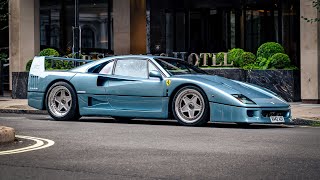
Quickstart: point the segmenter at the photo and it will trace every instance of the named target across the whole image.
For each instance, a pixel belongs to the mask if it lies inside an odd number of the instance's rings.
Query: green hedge
[[[241,57],[240,66],[242,67],[250,64],[254,64],[256,59],[256,57],[253,53],[249,52],[245,52],[243,53],[242,53]]]
[[[227,57],[228,63],[229,64],[233,61],[234,68],[235,67],[240,67],[241,65],[241,57],[242,55],[245,51],[242,49],[238,48],[234,48],[230,50],[229,49],[228,55],[228,59]]]
[[[271,68],[281,69],[289,67],[291,63],[289,56],[283,53],[277,53],[273,55],[269,60],[270,60],[270,64]]]
[[[49,48],[47,48],[45,49],[41,51],[40,50],[39,56],[50,56],[59,57],[60,55],[55,49]]]
[[[216,54],[216,64],[220,64],[220,62],[222,66],[224,63],[224,52],[220,52]]]
[[[49,48],[47,48],[45,49],[41,51],[40,50],[39,56],[48,56],[59,57],[60,55],[55,49]],[[50,60],[46,60],[45,63],[45,67],[46,69],[50,69],[52,66],[52,61]],[[33,59],[32,59],[28,61],[26,65],[26,71],[30,71],[31,66]]]
[[[279,43],[273,42],[269,42],[262,44],[258,49],[257,53],[257,57],[260,57],[268,59],[272,56],[277,53],[285,53],[284,50],[284,49]]]

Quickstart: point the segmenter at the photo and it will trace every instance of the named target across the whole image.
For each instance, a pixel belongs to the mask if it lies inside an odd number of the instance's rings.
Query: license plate
[[[282,116],[270,116],[271,122],[274,123],[280,123],[284,122],[284,117]]]

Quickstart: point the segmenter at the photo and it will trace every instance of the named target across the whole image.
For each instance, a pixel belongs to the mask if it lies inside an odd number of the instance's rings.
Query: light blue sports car
[[[216,122],[232,122],[241,124],[260,123],[289,123],[291,119],[290,105],[278,95],[267,89],[255,85],[206,74],[204,71],[181,60],[169,57],[155,56],[131,55],[129,56],[118,56],[110,57],[88,63],[67,71],[46,71],[45,66],[45,57],[35,57],[31,66],[28,85],[28,104],[35,108],[48,111],[52,118],[56,120],[76,120],[83,116],[109,116],[122,119],[143,118],[156,118],[160,119],[175,118],[181,125],[194,126],[201,126],[209,121]]]

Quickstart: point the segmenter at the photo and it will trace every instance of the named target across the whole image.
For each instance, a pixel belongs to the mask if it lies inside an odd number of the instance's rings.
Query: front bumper
[[[241,107],[233,106],[211,102],[210,103],[210,121],[215,122],[224,122],[245,123],[253,123],[274,124],[276,123],[272,123],[270,117],[265,115],[267,114],[262,112],[281,112],[284,118],[285,124],[289,124],[291,121],[291,111],[290,107],[259,107],[255,108],[249,107]]]

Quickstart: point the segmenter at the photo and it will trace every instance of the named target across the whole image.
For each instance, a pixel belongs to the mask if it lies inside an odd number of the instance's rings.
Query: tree
[[[9,15],[8,10],[8,0],[0,0],[0,30],[4,30],[4,29],[8,28],[8,19]]]
[[[312,23],[315,22],[319,22],[320,20],[320,18],[310,18],[302,16],[300,17],[302,18],[308,22]],[[318,10],[319,12],[320,10],[320,0],[313,0],[312,2],[312,6]]]

